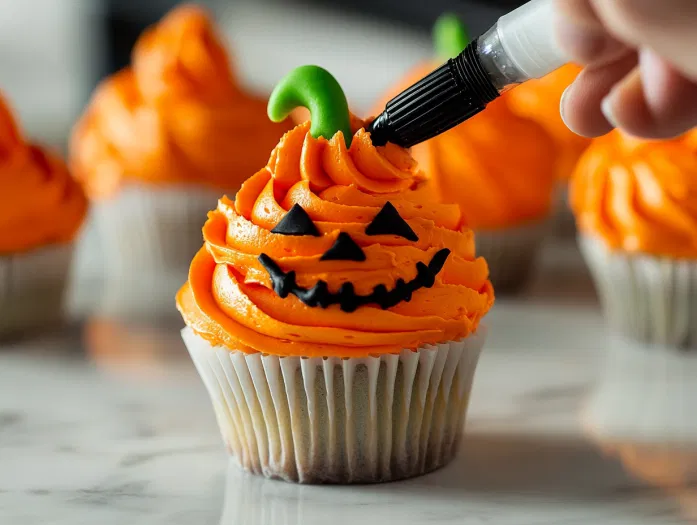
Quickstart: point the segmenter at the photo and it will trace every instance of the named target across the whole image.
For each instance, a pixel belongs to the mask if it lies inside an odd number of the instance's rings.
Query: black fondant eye
[[[388,201],[378,213],[370,224],[366,228],[365,233],[370,236],[381,235],[396,235],[412,241],[418,241],[418,237],[409,225],[399,214],[396,208]]]
[[[361,262],[366,260],[366,257],[363,251],[347,233],[341,232],[332,247],[323,254],[320,260],[322,261],[337,260],[345,260]]]
[[[295,204],[291,209],[275,227],[271,231],[272,233],[293,236],[303,236],[307,235],[319,237],[320,232],[307,213],[299,204]]]

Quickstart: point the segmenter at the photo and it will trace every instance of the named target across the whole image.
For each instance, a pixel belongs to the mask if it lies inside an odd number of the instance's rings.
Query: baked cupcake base
[[[516,227],[497,230],[475,230],[476,255],[485,258],[488,263],[491,280],[497,293],[510,294],[519,292],[528,282],[531,276],[542,244],[549,231],[549,221],[545,219]]]
[[[679,260],[610,250],[602,240],[581,234],[579,241],[581,251],[590,269],[611,329],[628,337],[642,342],[694,350],[697,346],[697,260]]]
[[[124,187],[114,198],[99,202],[93,210],[103,249],[105,275],[104,290],[99,306],[99,313],[121,317],[149,318],[176,315],[173,298],[182,283],[187,280],[190,260],[201,247],[203,240],[201,230],[210,209],[215,209],[220,192],[196,186],[181,185],[160,187],[133,184]]]
[[[485,339],[485,329],[460,341],[424,347],[416,351],[405,350],[397,355],[351,359],[283,357],[246,353],[213,346],[186,327],[182,336],[211,397],[222,435],[229,451],[242,468],[252,473],[299,483],[372,483],[392,481],[420,475],[444,466],[453,458],[459,445],[476,365]]]
[[[45,247],[23,253],[0,256],[0,338],[39,328],[55,326],[63,320],[63,301],[73,255],[73,244]]]

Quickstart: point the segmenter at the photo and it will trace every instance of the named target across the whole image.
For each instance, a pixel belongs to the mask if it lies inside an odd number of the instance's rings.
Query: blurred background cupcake
[[[560,105],[563,92],[573,82],[582,69],[571,63],[540,79],[532,80],[523,84],[508,92],[505,96],[512,110],[519,115],[534,120],[544,127],[554,141],[555,171],[558,183],[554,233],[566,236],[575,232],[575,225],[568,201],[568,181],[581,155],[590,144],[590,140],[570,131],[561,118]]]
[[[210,395],[222,435],[236,462],[249,472],[302,483],[369,483],[390,481],[425,474],[450,462],[459,446],[475,370],[486,332],[479,324],[495,301],[485,260],[475,255],[472,231],[464,226],[460,207],[432,201],[425,177],[407,151],[394,145],[374,147],[361,120],[350,118],[344,93],[330,74],[314,65],[296,69],[280,83],[269,102],[270,114],[283,118],[300,102],[313,108],[312,122],[299,125],[280,140],[267,166],[245,182],[234,203],[223,197],[204,227],[205,244],[192,261],[188,279],[176,299],[186,325],[182,336]]]
[[[577,219],[580,247],[594,278],[609,325],[613,330],[636,340],[682,348],[697,348],[697,156],[690,148],[685,137],[669,141],[646,141],[635,139],[615,131],[606,136],[596,139],[581,158],[571,181],[571,203]]]
[[[172,311],[172,295],[186,275],[188,262],[201,244],[200,228],[221,191],[233,197],[242,181],[266,163],[269,150],[288,127],[267,121],[264,101],[244,92],[236,83],[223,42],[205,11],[197,6],[185,5],[175,9],[158,24],[142,33],[132,53],[132,64],[101,83],[74,130],[70,147],[71,166],[95,204],[95,218],[101,239],[106,278],[99,312],[124,316],[158,316]]]
[[[0,215],[0,337],[54,325],[62,319],[64,293],[73,255],[73,241],[84,219],[88,205],[82,188],[70,175],[63,160],[53,153],[27,141],[22,135],[4,98],[0,95]]]
[[[443,134],[412,148],[413,156],[431,179],[440,200],[460,204],[467,225],[475,231],[477,252],[488,260],[493,284],[499,293],[518,292],[528,281],[541,246],[547,233],[555,186],[555,143],[541,125],[512,111],[504,96],[490,104],[484,112]],[[460,53],[467,43],[466,31],[459,19],[451,15],[443,15],[434,26],[435,59],[419,66],[377,105],[380,109],[393,96],[430,72],[440,63]]]
[[[501,99],[490,104],[486,111],[444,134],[413,148],[413,155],[430,176],[441,200],[460,204],[467,224],[475,231],[477,252],[489,262],[492,282],[500,293],[514,293],[524,287],[532,276],[536,260],[549,229],[549,220],[552,213],[555,182],[553,171],[553,145],[551,139],[538,124],[520,117],[511,112],[505,100]]]

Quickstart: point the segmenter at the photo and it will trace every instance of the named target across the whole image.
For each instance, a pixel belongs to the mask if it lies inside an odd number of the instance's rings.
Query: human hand
[[[561,102],[562,117],[569,128],[581,135],[592,137],[604,134],[617,126],[632,135],[652,139],[671,138],[697,126],[697,0],[557,0],[557,30],[559,43],[572,60],[586,67],[566,91]]]

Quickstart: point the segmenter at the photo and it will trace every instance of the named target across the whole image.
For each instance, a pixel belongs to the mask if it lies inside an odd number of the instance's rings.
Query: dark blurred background
[[[204,0],[199,2],[210,8],[229,42],[236,70],[241,82],[260,92],[268,92],[279,78],[291,68],[304,63],[316,63],[330,69],[343,84],[354,109],[367,112],[374,99],[412,65],[430,54],[430,29],[435,19],[444,11],[456,12],[466,21],[473,36],[485,30],[502,14],[524,2],[516,0]],[[154,23],[179,2],[172,0],[3,0],[0,5],[0,85],[20,114],[24,127],[39,140],[63,147],[70,129],[100,79],[128,64],[132,46],[144,28]]]
[[[343,11],[383,19],[389,23],[402,23],[427,32],[433,21],[444,11],[458,12],[467,19],[473,31],[486,30],[486,24],[505,11],[513,9],[525,2],[520,0],[326,0],[287,0],[280,2],[265,2],[261,0],[258,5],[279,3],[289,6],[294,5],[300,10],[319,8],[331,9],[339,12]],[[106,71],[127,63],[128,54],[135,38],[146,27],[157,20],[169,9],[178,3],[172,0],[150,0],[146,2],[135,0],[105,0],[106,8],[103,22],[108,40],[107,60],[104,64]],[[226,2],[222,1],[209,0],[206,4],[222,10],[226,8]],[[238,2],[231,0],[227,4],[232,5]]]

